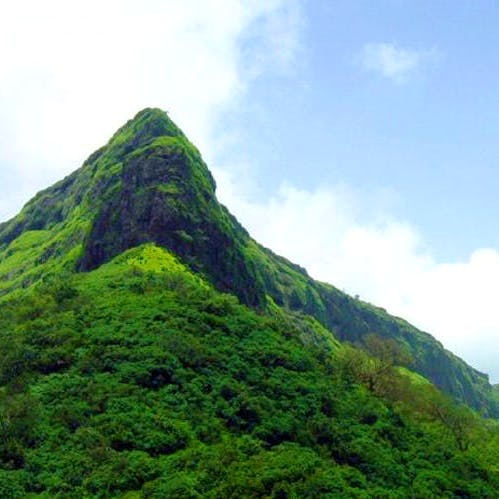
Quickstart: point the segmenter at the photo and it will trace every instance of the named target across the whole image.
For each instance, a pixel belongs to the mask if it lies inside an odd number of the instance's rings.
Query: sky
[[[167,111],[200,150],[218,182],[218,196],[261,243],[307,268],[311,275],[385,309],[435,336],[445,346],[499,383],[499,316],[496,312],[499,283],[498,185],[499,131],[499,4],[492,0],[433,1],[427,0],[190,0],[97,1],[21,0],[2,3],[0,22],[0,221],[15,215],[34,194],[73,171],[120,126],[145,106],[159,107]]]

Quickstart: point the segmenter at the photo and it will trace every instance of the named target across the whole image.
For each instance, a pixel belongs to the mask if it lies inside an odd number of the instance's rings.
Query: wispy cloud
[[[360,59],[362,67],[365,71],[374,72],[397,83],[405,81],[409,74],[413,73],[424,63],[435,59],[437,53],[433,50],[426,51],[402,48],[389,43],[369,43],[363,46]]]

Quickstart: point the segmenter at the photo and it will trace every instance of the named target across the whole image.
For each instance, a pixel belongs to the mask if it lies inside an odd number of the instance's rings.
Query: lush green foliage
[[[496,430],[465,409],[454,406],[426,383],[412,380],[394,367],[398,356],[384,353],[377,359],[331,340],[316,322],[275,308],[273,315],[260,315],[239,304],[233,296],[221,294],[164,250],[148,245],[127,252],[93,272],[47,279],[20,297],[14,296],[2,304],[0,328],[0,497],[461,497],[495,497],[499,479],[495,466],[499,445]],[[403,383],[406,400],[381,387]],[[388,381],[371,387],[364,376],[371,369],[371,375]],[[378,340],[378,350],[388,351]]]

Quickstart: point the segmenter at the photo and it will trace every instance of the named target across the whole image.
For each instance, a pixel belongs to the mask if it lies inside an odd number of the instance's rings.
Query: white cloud
[[[275,197],[263,203],[250,202],[245,197],[239,176],[237,184],[227,173],[216,171],[220,198],[225,202],[258,241],[306,268],[313,277],[329,282],[374,304],[385,307],[390,313],[403,317],[418,327],[432,334],[449,349],[477,368],[491,375],[492,380],[499,381],[499,316],[496,302],[499,295],[499,253],[491,249],[477,249],[463,262],[437,262],[423,243],[415,228],[406,223],[391,219],[371,206],[365,205],[361,196],[344,188],[320,189],[310,192],[284,185]]]
[[[0,197],[0,221],[18,211],[21,197],[25,202],[36,190],[46,186],[78,167],[88,154],[107,141],[111,133],[144,106],[165,108],[209,159],[211,152],[211,138],[219,111],[229,106],[243,95],[251,77],[257,77],[259,64],[279,69],[290,63],[297,39],[299,3],[280,0],[182,0],[147,0],[140,2],[121,0],[74,2],[24,0],[3,5],[0,21]],[[248,53],[241,51],[244,39],[257,48]],[[248,65],[253,66],[253,75],[245,71]]]
[[[302,32],[305,23],[304,18],[299,0],[287,0],[285,3],[288,8],[280,10],[280,15],[276,15],[260,18],[253,24],[250,36],[253,43],[249,44],[244,54],[244,69],[247,75],[256,76],[266,71],[274,71],[276,67],[282,72],[289,74],[296,70],[296,63],[302,47],[297,34]]]
[[[392,44],[386,43],[369,43],[364,46],[361,55],[361,64],[364,70],[381,74],[382,76],[398,83],[403,82],[409,74],[413,72],[424,62],[434,59],[436,55],[435,51],[422,51],[400,48]]]

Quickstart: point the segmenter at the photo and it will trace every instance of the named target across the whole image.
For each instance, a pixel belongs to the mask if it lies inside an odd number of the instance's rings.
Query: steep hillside
[[[448,393],[489,415],[498,415],[499,411],[488,379],[443,348],[435,339],[382,310],[347,296],[332,286],[312,280],[303,269],[259,245],[216,198],[214,180],[197,150],[163,111],[146,108],[115,134],[108,144],[91,155],[79,170],[52,187],[40,193],[27,204],[18,216],[0,226],[0,299],[14,296],[43,277],[68,272],[93,270],[126,250],[144,243],[153,242],[179,256],[190,269],[203,275],[220,291],[234,294],[245,304],[261,312],[272,309],[276,306],[310,315],[342,340],[360,344],[372,333],[395,340],[412,356],[411,368],[425,376]]]
[[[374,360],[339,345],[319,323],[275,309],[274,314],[261,315],[239,303],[234,296],[219,293],[165,249],[149,244],[130,249],[91,272],[53,277],[2,301],[0,319],[0,498],[96,497],[100,498],[341,497],[363,498],[496,497],[499,481],[495,457],[499,449],[498,431],[463,408],[454,407],[422,380],[399,375],[395,369],[378,371]],[[377,385],[366,383],[364,375],[371,366]],[[395,395],[396,386],[404,389]]]

